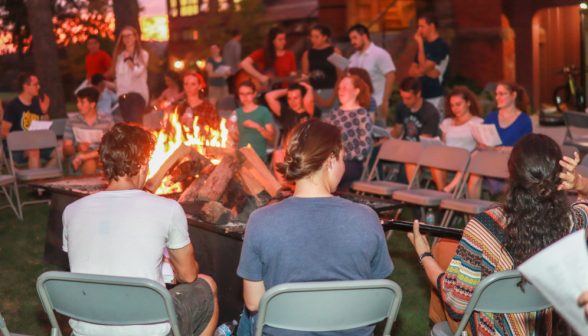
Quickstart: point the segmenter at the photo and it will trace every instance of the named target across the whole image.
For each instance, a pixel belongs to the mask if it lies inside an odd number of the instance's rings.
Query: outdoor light
[[[196,63],[199,68],[203,68],[205,64],[205,61],[201,60],[198,60]]]
[[[174,66],[176,69],[180,69],[183,68],[184,64],[182,61],[178,60],[179,61],[174,62]]]
[[[580,6],[581,9],[588,9],[588,5],[585,3],[581,3]]]

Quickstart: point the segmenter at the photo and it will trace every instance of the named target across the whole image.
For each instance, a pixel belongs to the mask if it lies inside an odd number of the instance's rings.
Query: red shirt
[[[297,71],[295,55],[292,51],[286,50],[282,56],[277,57],[273,67],[272,67],[275,71],[277,77],[281,77],[288,76],[293,72]],[[259,71],[263,73],[265,71],[264,60],[264,49],[259,49],[248,56],[257,64]],[[288,87],[288,82],[286,81],[282,83],[282,87]]]
[[[100,50],[95,54],[91,54],[93,53],[88,54],[85,58],[85,62],[87,73],[87,78],[90,82],[92,76],[98,73],[103,74],[110,68],[112,64],[111,58],[104,50]]]

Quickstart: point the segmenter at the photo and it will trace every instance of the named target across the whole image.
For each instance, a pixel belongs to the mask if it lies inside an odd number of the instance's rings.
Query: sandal
[[[80,157],[76,157],[72,160],[71,165],[72,169],[73,167],[73,171],[78,171],[78,170],[81,166],[83,162],[83,161]]]

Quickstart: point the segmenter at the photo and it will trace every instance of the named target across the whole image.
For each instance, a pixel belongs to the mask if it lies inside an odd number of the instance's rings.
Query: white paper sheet
[[[213,72],[216,74],[227,74],[225,73],[230,72],[230,66],[225,65],[221,65]]]
[[[30,125],[28,129],[29,131],[38,130],[46,130],[50,129],[51,125],[52,125],[52,121],[44,121],[32,120]]]
[[[485,145],[494,147],[502,144],[500,137],[494,124],[480,124],[468,123],[473,136],[477,142]]]
[[[336,53],[334,53],[327,57],[327,60],[338,68],[342,70],[344,70],[348,68],[351,62],[351,61],[344,57]]]
[[[438,136],[433,138],[428,138],[420,136],[420,142],[422,143],[424,148],[425,148],[432,145],[441,146],[445,146],[445,145]]]
[[[578,306],[577,301],[581,293],[588,290],[588,253],[585,230],[581,230],[565,237],[533,256],[517,268],[541,293],[576,331],[580,335],[588,335],[588,324],[583,307]]]
[[[80,143],[87,142],[91,144],[94,143],[100,143],[103,135],[103,131],[101,130],[89,129],[84,129],[76,127],[74,127],[73,130],[76,141]]]

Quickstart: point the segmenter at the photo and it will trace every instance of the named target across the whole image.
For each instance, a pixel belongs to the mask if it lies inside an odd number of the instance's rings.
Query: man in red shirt
[[[270,76],[265,74],[267,69],[273,69],[276,77],[280,77],[296,75],[296,61],[294,53],[285,49],[286,39],[286,33],[279,27],[274,27],[269,31],[264,48],[256,51],[249,55],[246,59],[242,61],[241,65],[244,70],[252,76],[258,79],[264,86],[269,82]],[[281,87],[288,88],[288,82],[284,81]]]
[[[107,71],[112,65],[111,57],[104,51],[100,49],[100,44],[97,35],[89,35],[87,39],[87,46],[90,52],[86,57],[85,62],[87,73],[87,79],[89,83],[93,75],[98,73],[104,75]]]

